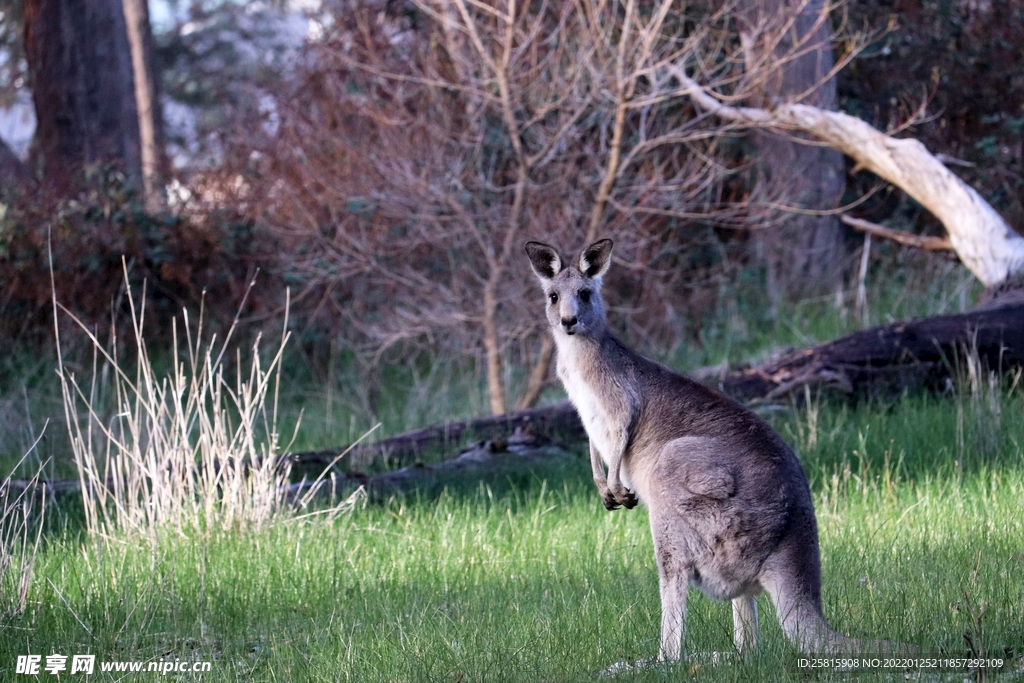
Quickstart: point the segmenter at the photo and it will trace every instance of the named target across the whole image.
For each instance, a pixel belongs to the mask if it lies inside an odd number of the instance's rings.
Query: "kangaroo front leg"
[[[610,442],[610,448],[611,452],[607,454],[608,458],[607,492],[602,491],[602,497],[606,507],[610,510],[615,509],[620,505],[628,509],[634,508],[638,502],[637,496],[622,483],[620,471],[626,443],[624,438],[613,438]]]
[[[619,506],[610,494],[604,467],[600,454],[592,441],[590,441],[590,451],[592,471],[594,482],[604,503],[605,507],[609,510],[617,509]]]

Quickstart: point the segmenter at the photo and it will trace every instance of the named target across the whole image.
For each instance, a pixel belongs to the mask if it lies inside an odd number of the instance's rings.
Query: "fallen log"
[[[445,455],[472,441],[500,443],[511,438],[518,431],[536,437],[540,443],[552,441],[577,442],[585,438],[585,431],[573,407],[567,401],[555,405],[518,411],[501,415],[466,421],[459,421],[426,427],[375,442],[318,451],[296,453],[289,455],[300,470],[322,468],[347,451],[345,458],[350,461],[364,463],[378,461],[386,467],[441,460]]]
[[[957,362],[974,353],[988,369],[1000,371],[1024,366],[1024,301],[977,309],[962,314],[931,317],[894,323],[861,331],[824,344],[788,352],[762,365],[729,371],[718,377],[717,385],[726,393],[743,402],[773,401],[804,391],[804,387],[834,387],[848,395],[861,395],[880,392],[894,392],[923,387],[938,389],[946,387],[951,380]]]
[[[292,485],[289,490],[289,499],[298,500],[308,495],[309,489],[315,487],[315,498],[338,499],[361,487],[371,500],[384,500],[393,495],[417,491],[429,493],[452,487],[464,487],[468,482],[475,487],[479,482],[496,481],[510,477],[517,477],[537,468],[549,467],[560,462],[573,466],[583,466],[583,460],[559,445],[538,443],[533,436],[517,437],[522,432],[518,432],[507,441],[491,440],[474,444],[453,457],[435,464],[416,463],[397,470],[371,475],[335,472],[317,484],[302,482]]]
[[[464,486],[469,481],[475,486],[477,482],[498,481],[505,478],[522,476],[526,473],[561,463],[571,466],[582,465],[583,459],[560,446],[549,443],[527,431],[520,429],[507,439],[496,439],[475,443],[452,457],[433,464],[416,463],[396,470],[369,475],[361,473],[332,471],[326,476],[289,485],[285,491],[289,501],[296,503],[313,498],[338,500],[361,488],[371,500],[384,500],[391,496],[416,490],[428,493],[450,487]],[[12,493],[34,496],[40,500],[58,500],[81,492],[81,482],[77,480],[8,480],[0,484],[0,496]]]
[[[974,352],[985,367],[1004,372],[1024,367],[1024,301],[1010,298],[1006,303],[979,308],[966,313],[911,320],[864,330],[827,343],[781,353],[763,365],[694,373],[696,378],[746,403],[778,401],[801,395],[805,387],[838,389],[843,395],[854,396],[916,388],[944,389],[952,381],[957,362]],[[450,480],[453,475],[478,476],[489,468],[511,465],[513,470],[526,463],[538,462],[556,452],[566,452],[551,443],[583,443],[586,435],[575,410],[567,401],[553,405],[480,419],[431,426],[372,443],[289,455],[296,470],[315,476],[342,453],[363,463],[379,458],[389,471],[374,475],[336,472],[328,489],[347,490],[362,485],[375,497]],[[77,481],[40,483],[55,497],[80,490]],[[11,481],[12,489],[24,489],[29,482]],[[294,487],[296,496],[304,490],[301,484]],[[466,448],[462,445],[473,439],[480,440]],[[451,452],[460,452],[455,458],[445,459]]]

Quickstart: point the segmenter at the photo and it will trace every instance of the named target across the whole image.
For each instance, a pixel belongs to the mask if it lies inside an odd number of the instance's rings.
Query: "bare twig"
[[[903,231],[894,230],[881,225],[843,214],[841,221],[859,231],[896,242],[902,245],[932,251],[956,251],[948,237],[921,236]]]

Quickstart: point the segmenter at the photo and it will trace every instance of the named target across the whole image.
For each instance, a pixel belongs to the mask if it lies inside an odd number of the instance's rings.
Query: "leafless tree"
[[[945,220],[961,259],[988,285],[1020,266],[1015,238],[1002,221],[984,223],[1000,255],[993,260],[958,236],[958,212],[974,206],[978,216],[995,212],[914,142],[894,139],[849,116],[821,108],[820,87],[861,48],[860,37],[847,37],[831,65],[816,64],[820,80],[797,93],[778,88],[779,63],[818,53],[831,8],[827,2],[811,2],[810,24],[793,36],[793,21],[735,21],[746,4],[626,0],[575,0],[563,3],[510,0],[418,0],[408,3],[353,0],[340,9],[321,41],[308,51],[295,88],[278,100],[276,133],[259,150],[266,182],[255,189],[267,221],[276,226],[306,297],[319,296],[323,314],[337,319],[339,333],[378,357],[389,348],[427,345],[484,358],[491,412],[503,413],[513,393],[519,408],[534,403],[546,381],[553,349],[539,325],[532,287],[519,264],[521,243],[534,236],[569,250],[599,235],[615,238],[623,275],[608,285],[618,290],[612,300],[629,302],[615,317],[660,340],[685,337],[674,308],[683,305],[679,292],[700,268],[692,261],[700,245],[730,257],[718,233],[723,229],[761,227],[779,218],[777,206],[798,203],[801,194],[788,187],[745,185],[735,180],[751,170],[736,141],[753,130],[791,136],[805,147],[810,136],[899,185]]]
[[[471,354],[483,348],[492,413],[506,411],[509,358],[527,370],[517,406],[535,403],[547,376],[553,349],[537,322],[533,292],[522,273],[522,242],[536,236],[572,249],[600,233],[620,240],[622,260],[632,266],[618,286],[660,308],[660,320],[677,304],[683,246],[714,237],[713,226],[741,226],[750,211],[745,200],[724,197],[724,182],[737,167],[729,125],[695,111],[667,68],[696,54],[709,81],[733,88],[735,42],[728,9],[664,2],[581,0],[565,3],[458,0],[422,0],[400,11],[358,2],[337,17],[336,32],[313,52],[304,86],[294,95],[273,156],[282,179],[266,190],[274,220],[304,256],[295,262],[312,289],[331,290],[349,329],[378,349],[409,340],[428,339]]]

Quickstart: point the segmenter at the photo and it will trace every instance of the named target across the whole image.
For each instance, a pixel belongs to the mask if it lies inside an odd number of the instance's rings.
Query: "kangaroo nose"
[[[578,320],[577,316],[573,316],[568,318],[562,318],[561,321],[563,325],[567,332],[572,333],[573,329],[577,324]]]

